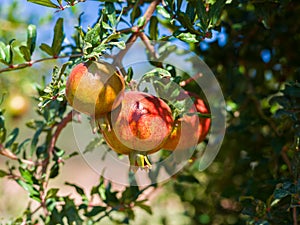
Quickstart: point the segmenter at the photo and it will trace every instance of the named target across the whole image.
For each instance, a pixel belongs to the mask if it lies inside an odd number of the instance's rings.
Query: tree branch
[[[126,49],[120,51],[114,58],[113,64],[121,68],[123,67],[121,62],[124,57],[129,50],[132,44],[136,41],[140,34],[144,29],[148,23],[151,17],[155,11],[156,10],[156,6],[162,1],[160,0],[156,0],[152,2],[151,2],[149,6],[143,16],[145,19],[144,25],[140,27],[136,26],[132,27],[131,30],[133,32],[129,38],[126,42]]]
[[[71,58],[80,57],[84,55],[82,54],[73,54],[71,55],[67,55],[52,57],[44,58],[23,63],[11,65],[5,68],[0,69],[0,74],[4,72],[6,72],[21,69],[28,67],[30,67],[34,64],[39,63],[44,61],[53,60],[64,58]]]
[[[54,148],[60,134],[63,129],[64,128],[65,128],[68,123],[72,121],[74,111],[73,110],[69,112],[66,117],[63,118],[61,122],[55,125],[57,127],[50,141],[48,148],[48,157],[45,159],[44,160],[42,164],[42,166],[43,164],[42,173],[46,173],[47,169],[47,168],[49,164],[50,159],[53,153]]]
[[[297,212],[297,208],[295,206],[293,209],[293,225],[298,225],[297,219],[298,220]]]
[[[16,156],[18,155],[16,155],[8,149],[6,148],[1,144],[0,145],[0,154],[10,159],[15,160],[19,160],[23,163],[30,165],[36,165],[38,164],[30,160],[24,159],[20,159]]]

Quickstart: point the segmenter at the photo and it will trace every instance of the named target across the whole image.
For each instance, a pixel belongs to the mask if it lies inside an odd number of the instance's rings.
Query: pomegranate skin
[[[173,129],[170,135],[164,144],[163,149],[172,151],[177,150],[187,150],[194,147],[205,139],[209,131],[211,122],[210,118],[202,118],[197,115],[192,115],[192,113],[198,112],[204,114],[210,114],[209,108],[208,108],[203,100],[197,95],[193,93],[185,91],[182,95],[178,96],[179,100],[184,96],[189,97],[194,97],[194,104],[188,111],[190,115],[186,114],[182,117],[174,121]]]
[[[124,92],[125,84],[122,76],[118,74],[116,68],[109,64],[104,62],[90,61],[86,63],[81,63],[75,66],[68,77],[66,84],[66,96],[67,100],[72,107],[76,110],[80,112],[91,116],[97,118],[102,116],[114,109],[120,104]]]
[[[161,99],[146,93],[135,91],[125,92],[123,99],[119,107],[108,114],[109,128],[102,130],[105,139],[112,149],[119,153],[128,154],[133,151],[139,152],[145,154],[151,154],[161,149],[168,136],[170,135],[172,129],[173,121],[172,113],[170,107]]]

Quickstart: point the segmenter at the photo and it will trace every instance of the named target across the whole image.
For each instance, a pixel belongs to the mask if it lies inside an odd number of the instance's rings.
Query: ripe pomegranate
[[[185,96],[194,98],[193,105],[188,109],[188,113],[183,115],[181,118],[175,120],[174,123],[173,129],[170,135],[164,144],[163,149],[174,151],[175,150],[186,150],[190,148],[194,147],[199,143],[204,140],[209,131],[211,120],[210,118],[202,118],[197,115],[192,113],[198,112],[204,114],[209,114],[209,110],[202,99],[194,93],[188,92],[184,92],[179,95],[178,100],[180,100]]]
[[[146,156],[155,152],[161,149],[165,141],[169,135],[172,129],[173,121],[172,113],[170,108],[162,99],[146,93],[135,91],[130,91],[125,93],[120,106],[107,115],[107,126],[102,129],[103,136],[111,148],[118,153],[130,155],[129,156],[131,166],[138,166],[143,168],[151,166]]]
[[[87,114],[96,118],[100,117],[109,112],[115,108],[120,104],[124,90],[125,86],[123,78],[117,71],[116,68],[109,64],[104,62],[90,61],[86,63],[81,63],[75,66],[72,70],[70,74],[66,83],[66,97],[70,105],[76,110],[83,113]]]

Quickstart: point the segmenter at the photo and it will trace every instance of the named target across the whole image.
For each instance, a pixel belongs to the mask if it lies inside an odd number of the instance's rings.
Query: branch
[[[298,221],[297,223],[298,219],[297,213],[297,209],[295,206],[293,209],[293,225],[298,225]]]
[[[288,145],[287,147],[286,145],[282,147],[281,151],[281,155],[283,160],[286,164],[288,168],[290,174],[292,175],[292,170],[291,161],[290,161],[288,156],[287,154],[288,148],[289,150]]]
[[[194,81],[195,81],[203,76],[203,73],[196,73],[195,75],[183,81],[181,81],[179,85],[182,87],[184,87],[190,83]]]
[[[28,67],[30,67],[34,64],[49,60],[55,60],[59,58],[71,58],[80,57],[84,55],[82,54],[73,54],[71,55],[67,55],[59,56],[44,58],[36,60],[34,60],[27,62],[24,63],[11,65],[5,68],[1,69],[0,70],[0,74],[4,72],[16,70],[21,69]]]
[[[76,5],[77,4],[81,2],[85,2],[87,0],[78,0],[76,1],[75,1],[71,4],[69,4],[69,3],[65,5],[65,6],[60,3],[59,4],[59,10],[55,11],[58,12],[59,12],[71,7]]]
[[[16,156],[18,155],[16,155],[8,149],[6,148],[1,144],[0,145],[0,154],[10,159],[15,160],[19,160],[23,163],[30,165],[36,165],[38,164],[30,160],[24,159],[20,159]]]
[[[145,18],[145,22],[143,26],[140,27],[136,26],[132,27],[131,30],[133,32],[129,38],[126,42],[127,45],[125,49],[119,52],[114,58],[113,64],[121,68],[122,68],[122,64],[121,62],[123,58],[126,54],[130,48],[132,46],[129,44],[133,44],[137,39],[141,32],[143,32],[144,29],[148,23],[151,17],[155,11],[156,10],[156,6],[162,1],[160,0],[156,0],[152,2],[151,2],[149,6],[143,16]]]
[[[156,58],[157,60],[158,56],[153,45],[152,46],[151,42],[145,33],[141,32],[140,31],[139,36],[145,45],[146,47],[149,51],[151,55],[155,60]]]
[[[72,121],[74,111],[73,110],[69,112],[66,117],[63,118],[61,122],[55,125],[57,127],[50,141],[48,148],[48,156],[45,160],[44,158],[43,165],[42,173],[45,173],[49,164],[50,159],[53,153],[54,148],[60,134],[63,129],[64,128],[65,128],[68,123]]]

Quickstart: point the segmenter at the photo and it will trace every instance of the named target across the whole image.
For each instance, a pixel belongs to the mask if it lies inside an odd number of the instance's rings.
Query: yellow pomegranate
[[[72,70],[67,80],[66,85],[66,97],[70,105],[77,111],[84,113],[93,117],[98,118],[113,110],[115,108],[120,104],[124,91],[125,86],[123,78],[118,72],[116,68],[110,64],[103,62],[90,61],[85,63],[81,63],[75,66]]]

